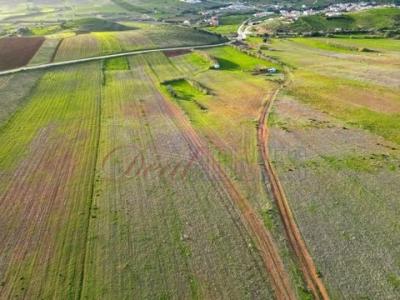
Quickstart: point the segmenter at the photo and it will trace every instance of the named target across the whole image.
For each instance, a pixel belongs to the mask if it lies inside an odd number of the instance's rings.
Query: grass
[[[98,113],[101,81],[100,64],[90,64],[84,66],[63,68],[56,71],[46,73],[41,79],[24,106],[20,108],[1,131],[0,168],[2,176],[0,191],[2,196],[1,211],[6,243],[2,246],[3,272],[1,297],[10,298],[77,298],[80,290],[88,217],[88,205],[90,201],[98,131]],[[22,238],[20,232],[30,233]]]
[[[269,40],[268,50],[262,50],[265,54],[273,56],[290,66],[289,80],[275,103],[273,112],[269,121],[270,129],[270,153],[302,234],[333,299],[358,298],[399,298],[399,292],[394,274],[399,271],[397,247],[392,242],[394,236],[399,236],[399,228],[396,224],[397,195],[399,191],[393,185],[398,179],[400,129],[398,125],[400,102],[396,66],[398,62],[398,41],[387,39],[311,38]],[[353,51],[353,47],[375,49],[380,53]],[[381,244],[386,244],[384,254],[379,248]],[[257,46],[261,42],[251,41]]]
[[[95,198],[93,206],[96,217],[90,220],[88,250],[82,296],[90,298],[126,297],[160,299],[176,296],[184,298],[217,297],[221,295],[236,298],[249,298],[255,290],[269,298],[271,293],[265,284],[264,275],[258,268],[259,258],[251,256],[253,250],[247,246],[248,239],[239,237],[238,233],[242,225],[235,227],[224,204],[227,199],[220,194],[221,190],[210,181],[206,165],[194,164],[187,176],[175,178],[170,172],[186,157],[190,157],[193,145],[188,139],[181,123],[166,107],[165,100],[158,90],[158,84],[152,70],[156,68],[153,64],[159,64],[161,59],[145,55],[128,58],[132,70],[105,72],[106,80],[102,92],[104,96],[101,118],[102,127],[100,137],[97,173],[94,190]],[[132,164],[139,153],[143,156],[142,164]],[[230,270],[239,270],[234,276]],[[212,262],[212,271],[208,262]],[[248,268],[248,264],[256,269]],[[107,270],[119,271],[114,273]]]
[[[327,111],[334,116],[345,121],[350,125],[362,128],[384,137],[389,140],[400,144],[400,115],[395,113],[389,114],[374,110],[374,106],[367,106],[367,103],[363,105],[359,102],[355,105],[351,104],[352,99],[338,99],[339,95],[343,95],[347,93],[355,93],[354,90],[361,89],[365,90],[359,95],[367,94],[372,95],[374,91],[370,85],[361,83],[357,81],[346,80],[341,80],[336,77],[325,76],[309,72],[296,72],[302,83],[291,87],[288,92],[294,97],[305,102],[313,105],[324,111]],[[400,100],[394,91],[386,95],[395,103]],[[336,88],[338,81],[341,82],[341,86],[343,93]],[[385,93],[387,89],[383,88],[379,93]]]
[[[34,89],[43,73],[39,71],[40,72],[27,73],[23,73],[12,75],[0,77],[0,93],[1,97],[0,106],[0,132],[2,128],[18,109],[19,109],[28,101],[29,95]]]
[[[89,34],[81,34],[74,36],[65,38],[61,45],[56,58],[60,60],[72,59],[80,57],[88,57],[101,54],[105,54],[118,53],[124,51],[142,50],[149,49],[173,47],[212,44],[224,41],[221,37],[205,32],[188,28],[169,25],[150,25],[143,26],[135,30],[130,30],[119,32],[96,32]]]
[[[196,73],[208,70],[210,68],[210,64],[209,60],[207,60],[205,56],[198,52],[192,52],[188,54],[171,57],[170,59],[178,69],[180,69],[183,73],[191,75],[196,74]]]
[[[220,70],[233,71],[243,71],[248,72],[252,71],[257,67],[263,67],[276,66],[270,62],[257,58],[247,55],[236,49],[232,47],[227,46],[225,47],[220,47],[207,50],[207,52],[214,56],[218,61],[220,65]]]
[[[129,62],[127,58],[125,57],[117,57],[119,58],[114,58],[105,60],[105,70],[108,71],[122,71],[129,70],[130,68]]]
[[[133,28],[114,22],[102,19],[94,18],[82,18],[84,19],[79,19],[71,21],[67,21],[66,23],[62,24],[63,29],[67,29],[79,32],[98,32],[117,31],[132,30]]]

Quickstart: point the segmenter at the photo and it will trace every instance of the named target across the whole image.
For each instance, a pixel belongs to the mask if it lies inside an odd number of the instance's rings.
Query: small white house
[[[272,74],[272,73],[276,73],[277,71],[277,69],[275,68],[268,68],[267,71],[267,73]]]

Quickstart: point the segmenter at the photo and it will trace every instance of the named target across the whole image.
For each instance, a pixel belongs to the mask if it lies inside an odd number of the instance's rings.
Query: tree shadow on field
[[[238,70],[240,69],[240,65],[237,64],[229,60],[228,60],[221,58],[218,57],[217,59],[221,70]]]

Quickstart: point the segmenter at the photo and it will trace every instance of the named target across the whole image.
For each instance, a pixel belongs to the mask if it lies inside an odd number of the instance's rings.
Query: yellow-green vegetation
[[[92,195],[96,157],[99,122],[101,75],[101,64],[95,63],[77,67],[67,67],[46,73],[41,79],[27,101],[0,131],[0,139],[2,146],[0,150],[0,193],[1,197],[0,210],[2,224],[1,267],[2,281],[0,291],[0,298],[57,298],[61,299],[79,298],[81,288],[86,245],[90,203]]]
[[[207,50],[207,52],[217,59],[220,65],[220,70],[237,71],[252,71],[258,67],[278,67],[274,63],[261,59],[250,56],[232,47],[220,47],[211,49]]]
[[[83,34],[79,35],[73,36],[63,39],[59,47],[55,56],[55,61],[59,61],[75,59],[100,55],[102,50],[102,45],[96,38],[96,37],[90,34]]]
[[[206,27],[207,30],[213,33],[224,35],[233,35],[237,33],[238,27],[241,25],[237,24],[228,24],[230,25],[226,25],[214,26]]]
[[[223,184],[215,185],[213,179],[215,174],[204,156],[197,156],[199,146],[191,140],[194,136],[188,132],[179,115],[175,114],[159,91],[159,85],[154,76],[152,63],[160,64],[160,59],[147,55],[128,58],[132,70],[105,72],[106,80],[102,90],[101,127],[94,193],[89,229],[82,294],[82,298],[114,298],[162,299],[169,298],[199,299],[210,298],[251,299],[255,295],[261,298],[272,298],[260,258],[253,247],[242,224],[236,221],[237,213],[232,210],[231,201]]]
[[[399,180],[400,148],[400,84],[399,80],[400,44],[398,40],[373,39],[327,38],[310,39],[295,38],[270,41],[263,53],[275,57],[288,65],[287,82],[276,102],[270,123],[271,128],[270,149],[273,160],[303,236],[332,297],[336,299],[361,298],[399,298],[398,275],[400,268],[397,247],[393,241],[400,237],[400,231],[397,225],[398,195],[400,191],[395,183]],[[359,48],[376,50],[374,52],[357,51]]]
[[[129,62],[127,58],[125,57],[120,57],[118,58],[113,58],[105,60],[104,67],[106,71],[120,71],[129,70],[130,68]]]
[[[118,31],[129,30],[133,28],[118,23],[102,19],[96,18],[84,18],[82,19],[78,19],[66,22],[62,24],[62,28],[78,32],[97,32]]]
[[[163,88],[165,93],[182,108],[190,122],[207,143],[215,157],[221,164],[243,194],[253,205],[267,228],[279,239],[283,229],[275,207],[267,195],[259,166],[259,155],[258,151],[256,126],[260,110],[264,102],[278,88],[278,84],[268,80],[265,75],[253,75],[253,69],[261,64],[269,67],[270,62],[247,55],[232,47],[224,47],[206,50],[208,53],[216,57],[221,64],[221,70],[205,70],[187,78],[164,83]],[[299,297],[308,298],[309,294],[303,291],[303,283],[284,241],[280,241],[280,249],[287,267],[291,271],[291,275]],[[174,61],[179,68],[179,61]]]
[[[29,94],[34,90],[37,83],[43,72],[33,72],[31,73],[23,73],[12,75],[0,77],[0,99],[1,97],[0,106],[0,132],[2,129],[2,127],[10,118],[26,101],[29,97]]]
[[[388,41],[379,39],[375,40],[375,48],[380,49],[381,53],[370,53],[346,51],[338,56],[331,47],[320,47],[324,43],[329,43],[331,39],[297,39],[276,41],[270,46],[281,51],[265,51],[269,54],[276,56],[296,69],[292,71],[293,77],[293,83],[287,88],[287,93],[300,100],[312,104],[334,116],[345,121],[352,126],[360,127],[382,136],[389,140],[400,143],[400,136],[399,117],[400,109],[399,105],[400,99],[398,85],[396,86],[397,77],[399,73],[396,64],[399,55],[393,51],[393,45],[400,45],[400,41]],[[335,39],[335,44],[349,46],[353,40],[345,40]],[[355,40],[360,48],[364,45],[361,40]],[[390,51],[382,52],[389,47]],[[370,66],[364,66],[367,61]],[[371,41],[367,46],[371,46]]]
[[[172,47],[212,44],[220,43],[224,40],[218,36],[206,32],[184,27],[168,25],[149,25],[139,27],[135,30],[131,30],[119,32],[96,32],[89,34],[82,34],[70,37],[64,39],[59,50],[60,54],[57,55],[57,60],[73,59],[79,57],[88,57],[101,54],[105,54],[116,53],[124,51],[142,50],[149,49]]]
[[[172,57],[170,59],[178,69],[182,71],[183,73],[192,75],[199,72],[207,70],[210,68],[210,62],[206,59],[207,58],[198,51],[196,52],[191,52],[187,54],[183,55],[180,55]]]
[[[168,57],[166,57],[163,53],[159,52],[156,52],[143,55],[139,58],[151,68],[158,79],[161,82],[172,80],[177,78],[182,77],[182,73],[172,64]]]

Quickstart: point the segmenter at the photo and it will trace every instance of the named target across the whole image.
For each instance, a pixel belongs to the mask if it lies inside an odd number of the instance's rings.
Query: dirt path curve
[[[269,130],[266,123],[273,103],[283,85],[282,85],[266,100],[261,112],[258,123],[258,130],[257,134],[259,150],[261,154],[262,162],[261,166],[265,175],[269,182],[272,193],[280,214],[288,240],[298,260],[303,276],[308,288],[316,300],[317,299],[329,300],[329,296],[325,286],[318,274],[316,267],[312,258],[301,235],[300,231],[296,223],[283,189],[283,188],[273,167],[270,159],[268,147],[269,134]]]
[[[256,246],[260,253],[269,276],[277,299],[282,300],[287,300],[296,299],[296,295],[292,286],[287,272],[279,254],[278,249],[274,242],[270,233],[265,227],[263,223],[246,198],[239,193],[235,186],[221,167],[215,160],[212,155],[197,134],[185,116],[176,105],[165,98],[165,110],[172,116],[176,123],[182,130],[184,137],[195,152],[208,163],[204,166],[208,168],[215,178],[215,182],[222,185],[229,195],[235,206],[241,212],[241,219],[250,234],[254,239]]]

